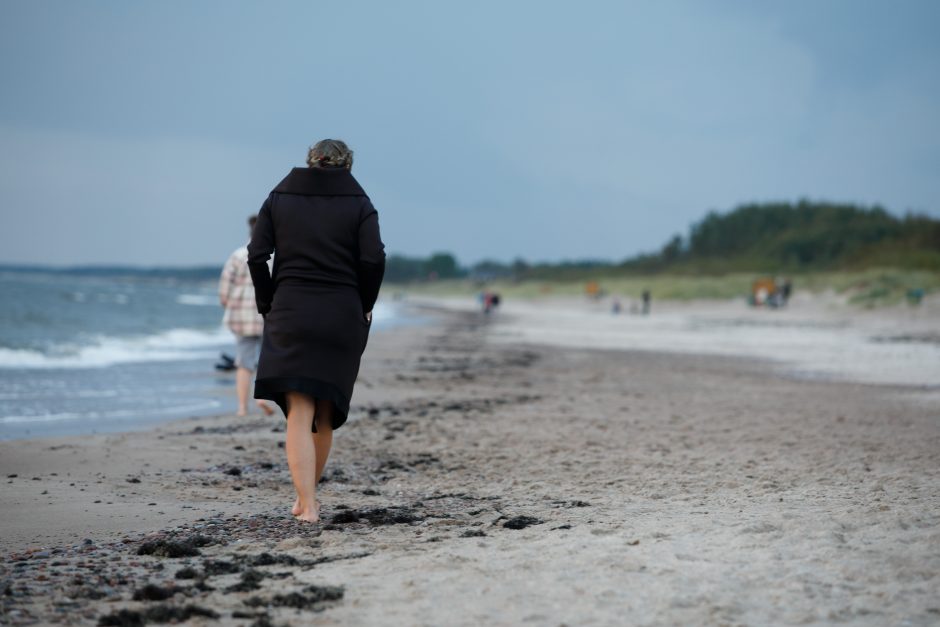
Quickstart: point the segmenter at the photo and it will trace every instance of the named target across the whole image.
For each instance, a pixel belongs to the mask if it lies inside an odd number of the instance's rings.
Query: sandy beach
[[[293,494],[283,453],[283,418],[221,416],[176,421],[142,432],[0,442],[0,469],[4,482],[0,519],[2,623],[128,625],[183,620],[195,625],[829,625],[936,625],[940,621],[940,403],[929,378],[939,365],[884,357],[877,377],[858,376],[860,359],[878,360],[880,352],[856,354],[842,376],[827,377],[818,355],[801,364],[763,352],[702,345],[669,351],[649,340],[679,307],[654,312],[638,334],[577,302],[514,304],[487,318],[465,303],[436,303],[427,325],[374,334],[366,354],[349,423],[337,432],[321,495],[323,524],[303,526],[289,515]],[[918,351],[937,329],[935,316],[906,320],[902,314],[849,314],[796,307],[779,320],[802,320],[784,332],[821,326],[838,354],[846,318],[867,333],[883,322],[892,335],[922,338],[905,344]],[[725,328],[729,342],[745,341]],[[720,305],[713,318],[728,319]]]

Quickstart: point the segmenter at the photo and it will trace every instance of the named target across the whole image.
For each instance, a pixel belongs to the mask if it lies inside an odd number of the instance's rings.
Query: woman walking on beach
[[[297,497],[291,513],[300,520],[315,522],[320,518],[315,491],[330,451],[333,431],[344,424],[372,319],[371,313],[384,275],[385,255],[375,208],[351,173],[353,153],[341,140],[322,140],[311,148],[307,158],[308,168],[295,168],[274,188],[261,208],[248,249],[248,265],[255,288],[258,311],[266,317],[254,397],[277,402],[287,418],[286,455]],[[275,253],[272,275],[266,261]]]

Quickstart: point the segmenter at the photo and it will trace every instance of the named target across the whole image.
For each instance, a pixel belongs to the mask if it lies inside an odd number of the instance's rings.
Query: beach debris
[[[190,557],[200,555],[198,548],[213,543],[213,539],[200,535],[195,535],[180,541],[174,540],[154,540],[145,542],[138,548],[137,555],[150,555],[158,557],[176,558],[181,557]]]
[[[132,598],[136,601],[163,601],[168,599],[184,589],[176,586],[164,586],[148,583],[142,588],[135,590]]]
[[[273,554],[266,552],[252,556],[248,556],[245,561],[251,566],[258,566],[281,565],[295,566],[301,564],[300,560],[288,554]]]
[[[483,530],[475,529],[473,530],[467,530],[460,534],[460,537],[486,537],[487,535]]]
[[[152,555],[158,557],[176,558],[181,557],[197,556],[201,552],[193,545],[185,542],[167,541],[156,541],[143,543],[138,550],[138,555]]]
[[[192,604],[184,606],[160,605],[150,607],[142,611],[123,609],[101,617],[99,619],[98,625],[102,627],[133,627],[142,626],[149,622],[162,623],[183,621],[198,616],[215,619],[219,619],[219,614],[210,609]]]
[[[254,618],[256,620],[248,627],[275,627],[275,624],[271,620],[270,615],[266,612],[261,612],[259,613],[236,610],[231,613],[232,618],[239,619],[250,619]],[[289,627],[289,623],[283,623],[283,627]]]
[[[336,467],[330,470],[329,470],[321,475],[320,483],[324,483],[332,481],[338,481],[342,482],[349,478],[346,473],[341,467]]]
[[[245,604],[251,607],[273,606],[280,607],[290,607],[298,609],[309,609],[315,611],[321,611],[325,609],[324,604],[341,600],[344,595],[344,586],[327,586],[309,585],[299,592],[292,592],[285,594],[277,594],[269,599],[265,599],[256,596],[245,600]]]
[[[242,572],[240,582],[225,588],[225,593],[242,592],[247,592],[259,589],[261,583],[266,576],[266,574],[253,569]]]
[[[242,474],[242,470],[238,467],[232,466],[225,470],[224,473],[225,474],[233,476],[239,476]]]
[[[75,587],[70,588],[69,595],[73,599],[77,598],[93,600],[100,600],[110,595],[107,591],[93,585],[80,585],[81,581],[74,581]]]
[[[405,460],[390,458],[386,459],[378,463],[374,470],[375,476],[383,480],[387,479],[389,475],[394,473],[394,471],[402,471],[411,472],[415,470],[422,470],[432,466],[440,465],[440,459],[436,456],[429,453],[418,453]]]
[[[408,524],[424,520],[425,517],[420,515],[412,509],[407,507],[378,507],[355,510],[347,510],[341,511],[331,517],[330,524],[324,528],[332,528],[336,525],[364,522],[374,526],[397,524]]]
[[[240,572],[241,567],[233,562],[222,560],[206,560],[203,565],[204,571],[204,576],[212,576],[230,574]]]
[[[142,483],[140,479],[136,477],[130,477],[125,480],[129,483],[136,484]]]
[[[122,609],[99,618],[98,625],[102,627],[110,626],[119,627],[136,627],[145,625],[145,620],[141,612],[126,609]]]
[[[254,618],[258,619],[265,618],[269,618],[269,615],[265,612],[252,612],[241,610],[235,610],[231,613],[231,617],[235,619],[250,619]]]
[[[540,524],[544,521],[531,516],[520,515],[512,518],[503,523],[503,527],[516,530],[523,529],[529,526]]]

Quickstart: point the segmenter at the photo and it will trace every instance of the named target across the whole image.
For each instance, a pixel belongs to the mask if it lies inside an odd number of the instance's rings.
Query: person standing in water
[[[248,253],[247,246],[243,245],[232,253],[223,268],[219,283],[219,300],[224,309],[223,324],[229,328],[236,337],[236,389],[238,401],[237,416],[245,416],[248,412],[248,403],[253,374],[257,367],[260,349],[263,320],[256,309],[254,288],[249,273],[247,263]],[[257,404],[266,415],[273,415],[274,411],[265,401],[257,400]],[[252,215],[248,220],[249,230],[254,228],[257,217]]]
[[[308,168],[295,168],[274,188],[261,208],[248,250],[248,265],[255,288],[257,310],[266,317],[254,397],[274,401],[284,412],[287,422],[286,455],[297,497],[291,511],[298,520],[316,522],[321,514],[315,491],[330,453],[333,432],[345,423],[372,319],[372,312],[384,274],[385,256],[376,209],[351,173],[353,153],[343,141],[326,139],[312,146],[307,157]],[[267,261],[274,252],[273,273],[269,272]]]

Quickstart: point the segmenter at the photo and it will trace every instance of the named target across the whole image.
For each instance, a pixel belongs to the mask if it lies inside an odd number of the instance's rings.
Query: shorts
[[[238,337],[236,350],[235,365],[253,371],[257,369],[258,362],[261,348],[261,336],[245,336],[243,337]]]

